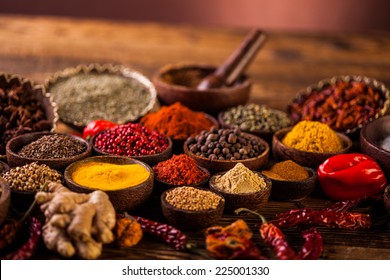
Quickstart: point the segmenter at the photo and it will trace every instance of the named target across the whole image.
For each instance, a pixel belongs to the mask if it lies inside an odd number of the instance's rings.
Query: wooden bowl
[[[10,168],[7,163],[4,162],[0,160],[0,176],[3,172],[7,172]]]
[[[69,134],[63,133],[41,132],[37,132],[35,133],[30,133],[19,136],[12,139],[7,143],[6,150],[7,160],[10,166],[11,167],[20,166],[34,162],[38,162],[40,164],[44,164],[55,170],[63,171],[68,165],[76,161],[86,158],[90,156],[92,152],[92,148],[89,142],[79,137]],[[86,147],[85,151],[80,154],[71,157],[63,158],[44,159],[32,158],[27,157],[19,155],[18,152],[25,146],[39,139],[44,136],[49,135],[53,135],[55,134],[66,135],[75,139],[83,143]]]
[[[154,191],[155,193],[160,195],[165,191],[167,190],[175,187],[188,186],[201,188],[202,187],[207,183],[211,176],[210,172],[206,169],[200,166],[196,166],[201,170],[204,171],[207,175],[207,177],[199,182],[194,184],[190,184],[176,185],[168,183],[157,177],[156,173],[154,173],[154,178],[155,182]]]
[[[222,216],[223,214],[225,202],[222,196],[220,197],[222,198],[218,206],[214,209],[198,211],[184,210],[173,206],[166,201],[166,195],[169,190],[166,191],[161,194],[161,204],[162,212],[164,216],[170,224],[178,228],[186,230],[196,230],[206,228],[212,225],[215,225]]]
[[[386,209],[389,214],[390,214],[390,184],[385,188],[384,195],[384,204]]]
[[[46,90],[52,94],[55,101],[57,102],[60,119],[65,123],[73,127],[80,129],[84,127],[91,121],[98,119],[103,119],[115,122],[120,124],[138,120],[141,117],[147,114],[155,106],[157,99],[156,91],[152,83],[147,77],[135,70],[122,65],[102,64],[92,64],[88,65],[79,65],[75,67],[71,67],[55,73],[54,72],[53,76],[46,80],[45,85]],[[76,100],[71,96],[71,92],[59,91],[55,90],[55,86],[62,82],[66,81],[78,75],[86,75],[84,74],[105,75],[109,75],[123,78],[131,81],[143,88],[144,99],[148,101],[144,108],[135,114],[133,109],[127,105],[134,100],[120,100],[112,105],[111,109],[123,112],[126,112],[115,118],[113,115],[105,114],[106,110],[103,108],[96,108],[96,110],[89,110],[89,119],[81,119],[76,116],[68,116],[63,113],[69,103],[80,108],[80,110],[84,110],[85,104],[89,102],[90,98],[86,98],[82,99],[78,96]],[[67,100],[63,98],[68,96],[72,98],[72,100]],[[119,90],[116,92],[110,92],[110,94],[119,94]],[[93,89],[91,89],[92,94]]]
[[[0,190],[1,188],[0,197],[0,229],[2,225],[7,216],[10,204],[10,200],[11,194],[10,189],[8,184],[5,180],[0,177]]]
[[[126,188],[117,190],[107,190],[105,191],[108,195],[114,207],[117,212],[129,211],[138,207],[148,199],[152,193],[154,176],[153,171],[148,165],[143,162],[128,157],[110,156],[97,156],[93,157],[90,157],[73,163],[65,169],[64,176],[66,184],[70,190],[82,193],[89,193],[99,189],[89,188],[75,183],[72,179],[72,173],[80,166],[89,162],[100,162],[124,165],[129,164],[140,164],[150,172],[150,176],[143,182],[136,186]]]
[[[289,131],[291,131],[292,127],[277,131],[274,135],[272,143],[272,147],[274,158],[278,161],[292,160],[300,165],[317,169],[317,167],[327,159],[332,156],[339,154],[348,153],[352,148],[353,143],[351,139],[347,136],[341,133],[336,133],[342,142],[343,146],[343,149],[337,152],[331,153],[324,153],[308,152],[295,149],[284,145],[281,141]]]
[[[153,166],[162,161],[164,161],[170,158],[172,154],[173,144],[173,143],[170,137],[167,137],[168,141],[168,146],[165,150],[160,153],[155,154],[151,155],[137,156],[133,156],[129,157],[143,162],[150,166]],[[94,143],[97,136],[105,132],[103,131],[102,131],[91,138],[90,142],[92,146],[93,151],[95,155],[104,155],[115,156],[117,155],[107,153],[97,148]]]
[[[317,172],[311,168],[305,167],[305,168],[309,174],[309,178],[302,180],[293,181],[287,180],[280,180],[268,177],[272,182],[271,198],[275,200],[282,201],[297,201],[301,200],[305,198],[312,193],[315,188],[317,180]]]
[[[363,153],[368,155],[375,159],[379,164],[387,176],[387,179],[390,180],[390,151],[385,150],[379,147],[379,143],[386,137],[390,137],[390,115],[379,118],[379,119],[367,124],[361,129],[360,136],[360,146]]]
[[[257,138],[260,143],[265,146],[265,150],[262,154],[255,158],[251,158],[243,160],[211,160],[204,157],[198,156],[190,151],[188,147],[188,140],[184,143],[183,147],[184,153],[193,158],[198,165],[205,168],[210,171],[211,174],[215,174],[215,173],[227,171],[234,167],[238,163],[242,163],[248,168],[252,170],[258,170],[262,167],[268,163],[269,152],[270,148],[267,142],[261,138],[251,134],[245,133],[244,134],[248,136]]]
[[[259,172],[254,172],[259,176],[265,180],[266,184],[266,188],[256,192],[246,193],[229,193],[222,190],[216,186],[215,181],[216,177],[224,174],[227,172],[219,172],[212,176],[209,182],[209,186],[212,191],[219,194],[224,197],[225,201],[225,212],[229,213],[233,213],[236,209],[245,207],[252,210],[257,211],[261,210],[268,201],[271,193],[271,189],[273,188],[271,180],[266,177]]]
[[[202,65],[165,65],[153,78],[153,83],[157,91],[158,97],[162,103],[168,105],[179,102],[195,111],[203,111],[215,115],[219,112],[231,107],[244,104],[248,101],[252,84],[246,76],[242,76],[233,86],[204,90],[197,90],[196,87],[203,78],[212,73],[216,68],[212,66]]]
[[[0,73],[0,89],[9,89],[13,87],[22,87],[23,92],[27,92],[31,95],[35,96],[45,114],[45,118],[44,120],[45,124],[31,129],[29,132],[48,131],[54,131],[56,127],[56,124],[59,118],[57,111],[57,106],[52,97],[50,93],[46,92],[44,86],[36,84],[32,81],[28,79],[21,77],[17,75],[10,74]],[[0,140],[0,155],[4,154],[5,156],[6,150],[6,145],[8,141],[4,141]],[[17,133],[20,135],[28,133],[26,129],[24,132]],[[18,127],[14,125],[11,125],[10,129]],[[37,124],[37,122],[32,120],[32,125]],[[0,117],[3,113],[3,108],[0,112]],[[1,134],[5,133],[2,130]],[[26,106],[22,106],[23,109]]]

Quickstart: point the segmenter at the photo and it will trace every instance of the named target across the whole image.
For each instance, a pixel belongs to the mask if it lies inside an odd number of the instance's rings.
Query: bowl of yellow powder
[[[241,163],[237,163],[234,167],[226,172],[219,172],[212,176],[209,182],[209,186],[211,190],[221,195],[225,198],[225,212],[232,213],[237,209],[244,207],[256,211],[260,210],[267,202],[270,196],[272,187],[271,181],[260,173],[249,169]]]
[[[154,177],[152,169],[146,164],[140,161],[128,157],[112,156],[97,156],[78,161],[73,163],[66,168],[64,174],[65,181],[69,189],[76,192],[81,192],[88,193],[97,190],[101,190],[107,193],[114,207],[117,212],[129,211],[139,206],[149,198],[152,192]]]
[[[347,136],[341,133],[336,132],[327,125],[316,121],[301,121],[293,127],[283,129],[276,132],[273,137],[272,143],[272,147],[274,158],[278,161],[291,160],[303,166],[310,167],[315,169],[328,158],[335,155],[343,153],[348,153],[352,148],[352,140]]]

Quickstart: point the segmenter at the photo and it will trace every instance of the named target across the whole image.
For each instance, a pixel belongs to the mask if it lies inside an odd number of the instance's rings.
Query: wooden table
[[[177,26],[153,24],[66,19],[62,18],[11,16],[0,16],[0,71],[18,74],[32,79],[40,83],[57,71],[80,64],[97,63],[111,63],[122,64],[132,67],[150,77],[161,67],[167,64],[184,63],[203,63],[219,65],[237,47],[248,31],[243,29]],[[288,101],[301,89],[321,79],[344,74],[359,74],[374,77],[390,86],[390,33],[373,32],[361,34],[339,33],[300,33],[268,32],[268,41],[248,71],[254,82],[251,101],[266,104],[279,109],[284,109]],[[382,225],[366,231],[356,231],[322,228],[324,246],[323,259],[390,259],[390,225]],[[199,259],[199,256],[185,252],[178,252],[156,239],[145,237],[140,244],[130,249],[118,249],[113,246],[105,246],[102,259]],[[270,201],[262,213],[271,220],[274,214],[297,207],[296,203]],[[163,221],[159,208],[158,198],[152,198],[137,214]],[[331,202],[315,194],[301,202],[306,206],[317,209],[330,205]],[[258,232],[258,221],[254,218],[245,218],[255,233],[254,239],[266,255],[270,255],[270,251],[262,242]],[[293,228],[285,231],[292,246],[299,247],[302,243],[299,233]],[[40,247],[36,259],[55,259],[59,256]],[[203,232],[191,232],[190,237],[202,246],[204,239]],[[219,223],[226,226],[238,217],[226,215]],[[72,131],[67,127],[59,123],[57,131]],[[368,207],[356,211],[369,211]]]

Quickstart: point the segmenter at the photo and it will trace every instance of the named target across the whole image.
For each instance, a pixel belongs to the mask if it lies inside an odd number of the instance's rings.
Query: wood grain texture
[[[68,67],[84,63],[117,63],[132,67],[150,77],[166,64],[186,63],[220,64],[240,43],[248,30],[164,25],[149,23],[140,24],[125,22],[82,20],[42,17],[0,16],[0,36],[2,43],[0,50],[0,72],[20,74],[41,83],[55,72]],[[268,34],[268,40],[247,72],[251,77],[254,83],[251,96],[251,101],[267,104],[277,109],[285,109],[289,100],[300,90],[322,79],[343,74],[356,74],[374,77],[390,87],[390,34],[378,32],[360,34],[344,33],[283,33],[273,32]],[[323,259],[390,259],[390,228],[388,224],[365,231],[354,231],[320,228],[324,241]],[[145,236],[141,243],[130,249],[119,249],[110,244],[104,248],[102,259],[200,259],[200,256],[185,252],[178,252],[156,239]],[[152,197],[136,214],[164,222],[157,197]],[[263,209],[263,215],[270,220],[275,214],[298,207],[294,202],[277,202],[271,200]],[[306,206],[317,209],[328,206],[331,202],[315,193],[301,202]],[[258,233],[258,220],[253,217],[245,217],[254,232],[254,240],[261,248],[265,255],[272,256],[270,250],[265,246]],[[302,242],[299,233],[294,229],[288,229],[284,231],[293,246],[298,249]],[[47,251],[42,245],[35,258],[40,259],[58,259],[58,255]],[[190,238],[203,246],[204,236],[201,232],[189,232]],[[238,217],[233,215],[225,215],[220,221],[220,225],[227,225]],[[72,131],[66,125],[59,124],[57,131]],[[358,211],[368,211],[368,208],[359,208]]]

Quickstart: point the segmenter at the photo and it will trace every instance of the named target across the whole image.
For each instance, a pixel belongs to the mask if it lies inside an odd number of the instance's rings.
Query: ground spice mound
[[[159,163],[153,168],[157,178],[167,183],[175,185],[190,185],[198,183],[207,178],[208,174],[202,170],[198,168],[194,160],[185,154],[175,155],[170,159]]]
[[[305,180],[309,178],[309,174],[307,170],[303,167],[291,160],[286,160],[288,161],[283,161],[275,164],[268,170],[264,170],[262,173],[268,177],[279,180],[285,180],[296,181]]]
[[[328,125],[319,122],[313,121],[301,121],[293,127],[293,129],[286,135],[282,141],[283,144],[289,147],[299,150],[309,152],[328,153],[337,152],[343,149],[342,143],[336,132],[331,129]]]
[[[204,113],[192,111],[187,107],[178,102],[177,102],[169,106],[163,106],[159,111],[150,113],[143,117],[140,122],[144,126],[152,130],[156,130],[176,140],[184,140],[199,133],[203,130],[208,130],[214,125],[212,121],[208,119]]]

